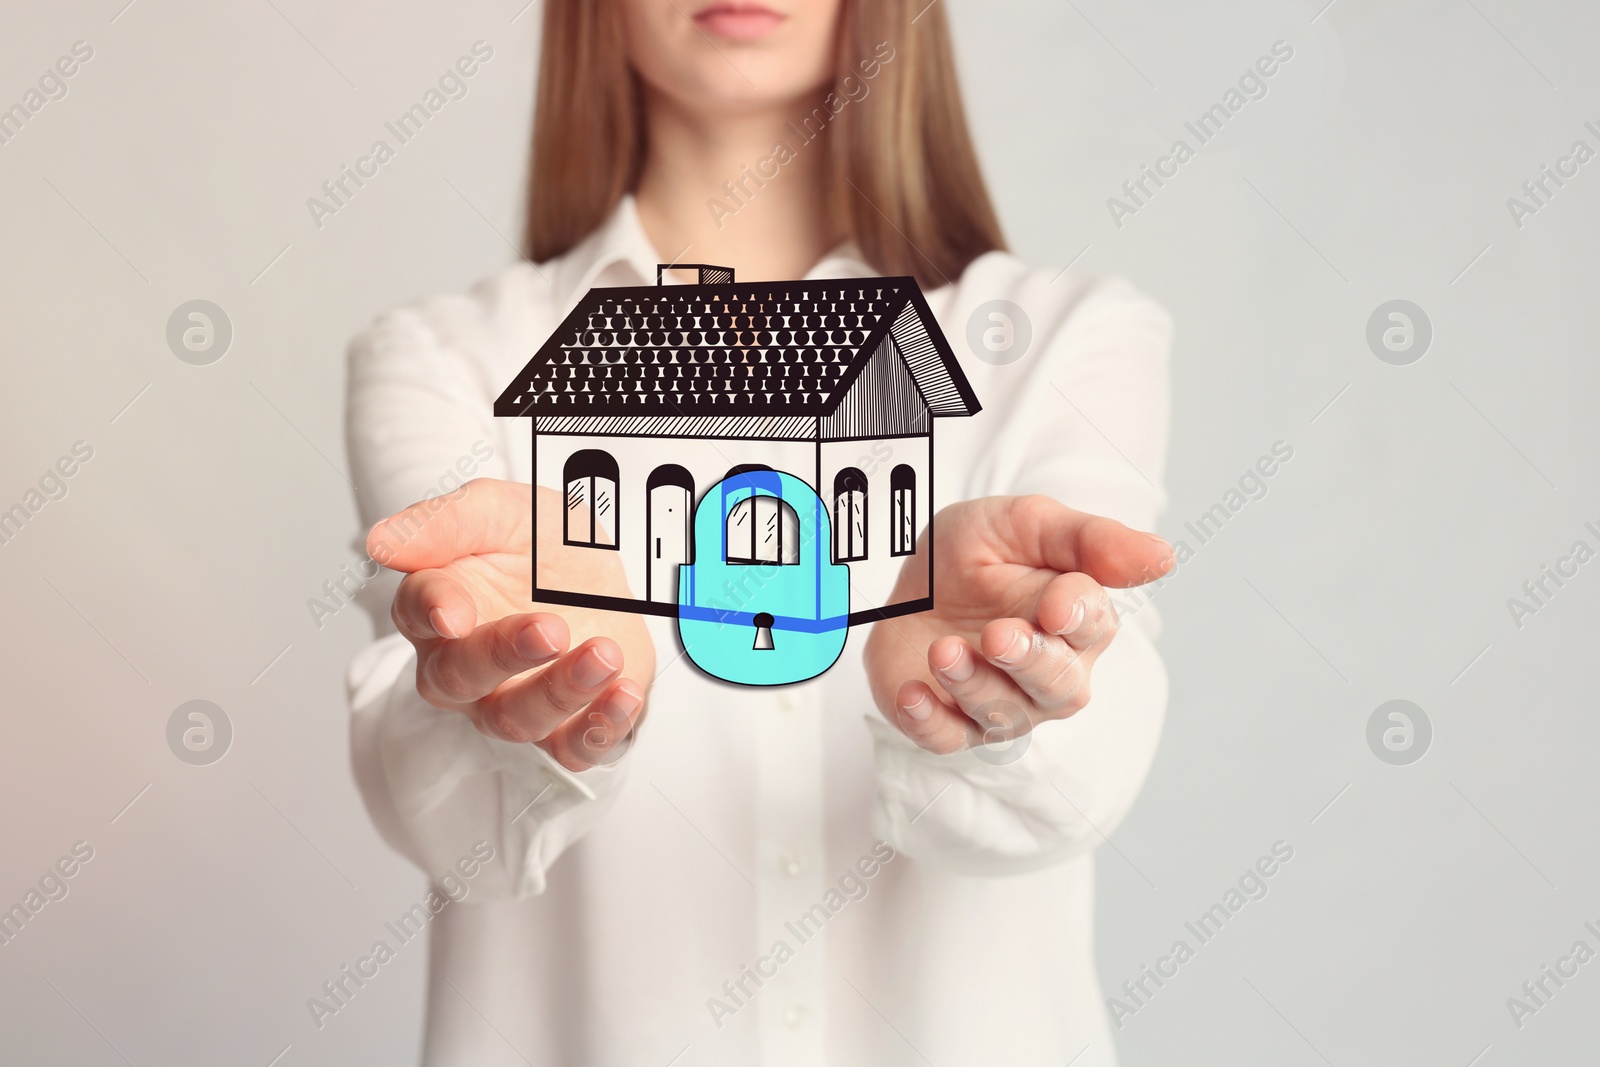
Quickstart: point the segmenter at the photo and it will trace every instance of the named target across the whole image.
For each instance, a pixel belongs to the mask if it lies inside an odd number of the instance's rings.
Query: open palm
[[[1111,520],[1075,511],[1046,496],[982,498],[941,509],[903,570],[890,602],[916,598],[926,593],[928,537],[935,538],[934,607],[930,611],[874,624],[864,655],[874,699],[885,717],[925,749],[942,753],[1015,736],[1046,720],[1067,717],[1089,703],[1092,665],[1116,634],[1117,620],[1105,587],[1127,587],[1150,581],[1170,571],[1174,557],[1164,541]]]
[[[481,478],[444,498],[419,503],[379,523],[368,536],[368,549],[376,561],[407,574],[390,610],[397,627],[417,649],[417,692],[437,708],[465,713],[483,733],[505,740],[538,743],[570,769],[580,770],[606,761],[639,718],[655,666],[654,645],[640,616],[532,603],[533,486]],[[539,488],[553,499],[542,502],[538,560],[542,586],[584,589],[621,597],[630,596],[618,553],[565,546],[556,491]]]

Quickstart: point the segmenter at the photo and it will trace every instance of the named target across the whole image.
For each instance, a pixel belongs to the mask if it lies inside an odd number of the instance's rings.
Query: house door
[[[647,528],[646,599],[655,602],[676,603],[678,590],[678,565],[692,563],[690,551],[693,502],[693,478],[689,471],[675,463],[656,467],[647,480]]]

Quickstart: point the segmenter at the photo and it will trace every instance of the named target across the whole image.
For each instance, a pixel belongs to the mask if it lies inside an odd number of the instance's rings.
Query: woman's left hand
[[[935,515],[935,607],[930,611],[874,623],[865,652],[865,664],[875,700],[884,716],[923,749],[944,754],[1013,738],[1046,721],[1067,718],[1089,703],[1092,666],[1116,635],[1119,620],[1105,588],[1138,586],[1167,574],[1175,563],[1171,548],[1159,537],[1135,531],[1113,520],[1075,511],[1046,496],[984,498],[951,505]],[[927,587],[927,530],[914,556],[906,562],[890,602],[921,596]]]

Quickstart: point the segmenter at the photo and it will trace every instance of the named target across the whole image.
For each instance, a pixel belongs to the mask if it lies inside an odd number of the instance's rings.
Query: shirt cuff
[[[391,635],[366,648],[352,663],[349,676],[352,713],[367,729],[356,728],[356,745],[373,751],[356,753],[357,777],[371,807],[389,809],[393,817],[390,838],[427,872],[449,868],[477,842],[488,841],[500,859],[494,879],[475,888],[490,895],[519,899],[543,893],[548,869],[570,845],[586,834],[616,799],[625,781],[629,740],[616,762],[577,773],[565,768],[538,745],[510,742],[483,736],[464,715],[432,707],[415,692],[415,652],[402,635]]]
[[[878,781],[871,827],[885,841],[911,857],[966,874],[994,876],[1025,873],[1068,860],[1101,845],[1131,807],[1153,761],[1167,702],[1167,677],[1149,637],[1134,626],[1121,631],[1095,664],[1094,696],[1089,705],[1065,720],[1045,722],[1014,741],[941,756],[922,749],[878,714],[865,716],[873,742]]]

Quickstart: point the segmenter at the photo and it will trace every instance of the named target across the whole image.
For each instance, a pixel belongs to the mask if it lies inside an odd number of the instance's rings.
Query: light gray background
[[[1505,200],[1600,122],[1600,8],[1573,0],[988,1],[946,0],[985,168],[1016,250],[1035,263],[1126,274],[1167,304],[1178,322],[1170,509],[1160,532],[1196,544],[1184,529],[1280,439],[1295,458],[1157,593],[1173,690],[1166,735],[1143,799],[1100,855],[1098,965],[1108,993],[1157,957],[1279,839],[1295,858],[1117,1034],[1126,1064],[1554,1064],[1593,1058],[1600,962],[1589,964],[1518,1030],[1505,1001],[1600,921],[1593,648],[1600,562],[1590,563],[1519,630],[1505,602],[1600,520],[1594,411],[1599,159],[1518,230]],[[359,556],[341,432],[344,341],[383,309],[416,294],[457,289],[508,262],[517,232],[540,8],[515,1],[315,4],[308,0],[9,2],[0,18],[0,104],[10,105],[79,38],[96,54],[0,154],[0,327],[5,363],[1,511],[82,438],[95,456],[0,554],[0,591],[8,608],[0,903],[8,907],[80,838],[96,856],[0,955],[0,1060],[27,1064],[408,1063],[419,1041],[424,949],[411,945],[319,1033],[304,1001],[423,892],[423,881],[372,832],[350,778],[341,672],[371,630],[355,607],[315,627],[305,601]],[[345,209],[316,229],[305,200],[481,37],[495,58]],[[1105,202],[1281,38],[1296,58],[1141,211],[1116,228]],[[236,334],[225,359],[204,368],[179,362],[163,341],[168,313],[194,297],[225,307]],[[1364,341],[1368,314],[1392,298],[1415,300],[1433,320],[1433,348],[1411,367],[1380,363]],[[1416,701],[1433,720],[1432,750],[1410,767],[1380,763],[1364,739],[1372,709],[1394,697]],[[189,767],[166,748],[171,710],[198,697],[226,708],[235,738],[221,763]]]

